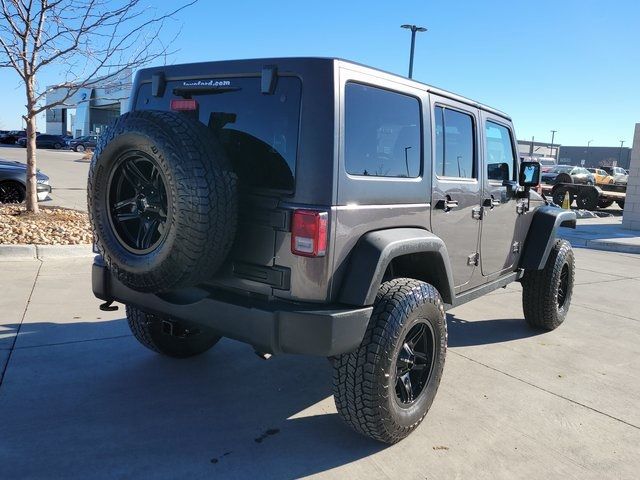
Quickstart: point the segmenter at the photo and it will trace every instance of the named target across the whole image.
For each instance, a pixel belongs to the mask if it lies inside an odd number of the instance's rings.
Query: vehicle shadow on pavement
[[[448,347],[463,347],[499,343],[517,340],[539,335],[546,332],[534,329],[528,325],[524,319],[496,319],[477,321],[467,321],[461,318],[456,318],[455,314],[447,314],[448,338]]]
[[[5,416],[0,425],[1,478],[35,477],[88,478],[108,477],[195,478],[214,476],[221,478],[297,478],[331,469],[371,455],[387,447],[352,432],[337,416],[331,395],[331,368],[327,359],[298,356],[276,356],[268,361],[260,360],[248,346],[225,339],[201,356],[180,360],[164,357],[147,350],[130,335],[97,338],[96,332],[121,332],[123,319],[106,322],[83,322],[67,324],[39,323],[23,324],[20,335],[30,335],[30,346],[21,347],[18,337],[0,392],[0,411],[15,413]],[[37,346],[38,335],[53,344]]]

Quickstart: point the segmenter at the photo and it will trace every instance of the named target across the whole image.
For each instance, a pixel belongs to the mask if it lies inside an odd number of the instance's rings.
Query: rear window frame
[[[134,97],[132,95],[131,104],[131,110],[149,110],[148,105],[149,99],[154,98],[167,103],[165,110],[170,111],[169,104],[170,100],[176,97],[170,89],[169,84],[172,82],[180,82],[192,80],[201,80],[211,78],[218,80],[249,79],[256,79],[260,87],[261,73],[251,72],[239,74],[219,74],[201,75],[173,76],[166,78],[166,91],[162,97],[154,97],[150,91],[148,96],[143,93],[143,89],[147,88],[150,89],[152,85],[152,81],[147,79],[140,81]],[[295,73],[284,73],[278,73],[278,78],[293,78],[298,80],[300,96],[298,100],[297,119],[296,149],[295,149],[292,175],[293,179],[292,185],[290,189],[277,188],[275,187],[254,186],[248,187],[251,192],[293,197],[296,193],[297,175],[301,149],[302,122],[303,120],[302,116],[305,90],[303,78],[299,75]],[[207,123],[201,122],[206,127],[208,127]]]
[[[343,155],[342,169],[348,178],[352,180],[358,180],[386,182],[390,181],[413,182],[420,181],[424,176],[424,155],[425,151],[424,144],[424,106],[421,98],[413,94],[387,87],[374,83],[370,83],[356,79],[347,79],[342,87],[343,102],[344,108],[344,120],[341,126],[344,130],[343,147],[342,145]],[[417,176],[394,176],[372,175],[366,175],[354,173],[350,173],[347,168],[346,149],[346,91],[349,84],[371,88],[410,98],[417,101],[419,121],[419,140],[420,144],[419,165],[419,172]]]
[[[480,181],[480,163],[478,139],[479,131],[478,126],[480,122],[476,115],[470,111],[461,108],[457,108],[446,103],[436,101],[433,106],[434,123],[433,126],[433,144],[434,156],[432,160],[434,176],[439,180],[460,182],[477,183]],[[439,175],[436,168],[437,145],[435,116],[438,107],[442,108],[443,112],[448,109],[460,113],[467,115],[472,118],[473,160],[473,177],[466,177]],[[446,137],[446,125],[444,115],[443,118],[443,133]]]

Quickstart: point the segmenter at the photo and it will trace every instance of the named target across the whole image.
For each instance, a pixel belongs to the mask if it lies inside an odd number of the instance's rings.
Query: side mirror
[[[520,164],[519,180],[519,184],[524,187],[534,187],[539,185],[540,181],[540,176],[541,170],[540,163],[531,161],[525,161]]]

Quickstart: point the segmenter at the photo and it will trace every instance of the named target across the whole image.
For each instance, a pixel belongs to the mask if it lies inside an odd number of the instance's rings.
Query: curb
[[[563,232],[559,232],[558,237],[569,241],[573,247],[584,248],[621,253],[640,254],[640,245],[636,245],[625,243],[625,238],[592,239],[588,239],[576,236],[570,234],[564,235]]]
[[[0,245],[0,261],[38,260],[45,260],[61,258],[87,258],[95,256],[92,245],[33,245],[20,244],[16,245]]]

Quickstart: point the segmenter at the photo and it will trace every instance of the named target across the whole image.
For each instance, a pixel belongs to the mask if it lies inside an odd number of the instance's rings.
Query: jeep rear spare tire
[[[136,111],[123,114],[100,140],[91,163],[88,186],[89,214],[97,247],[111,271],[128,287],[142,292],[157,292],[193,285],[207,278],[219,268],[229,251],[234,238],[237,220],[237,205],[236,176],[222,148],[215,137],[205,126],[183,114],[154,111]]]

